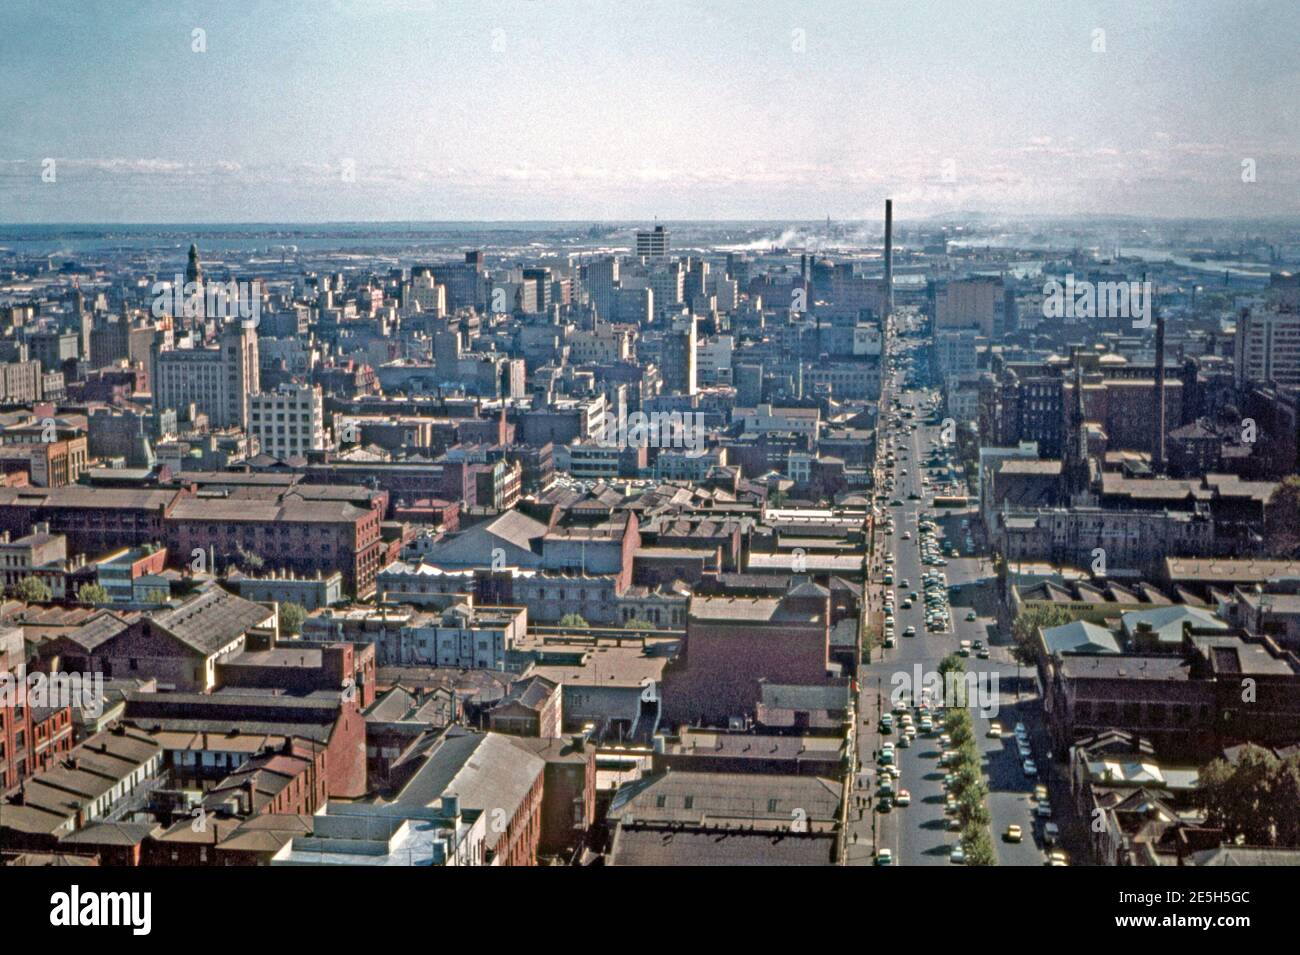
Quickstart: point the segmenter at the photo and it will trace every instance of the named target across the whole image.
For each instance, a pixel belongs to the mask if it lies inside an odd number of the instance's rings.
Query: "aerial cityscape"
[[[1300,24],[1289,5],[1265,4],[1276,23],[1221,27],[1226,5],[1156,32],[1151,9],[975,3],[989,48],[963,67],[902,36],[919,16],[962,56],[973,13],[962,4],[882,5],[855,41],[856,6],[664,4],[679,32],[611,4],[253,4],[242,14],[198,4],[16,4],[2,14],[7,142],[0,185],[0,867],[405,867],[454,866],[1191,867],[1300,865],[1300,149],[1296,68],[1259,55]],[[1018,55],[997,29],[1030,10],[1054,48]],[[117,55],[160,40],[159,71],[136,74]],[[51,924],[92,924],[74,885]],[[17,75],[67,41],[71,55],[39,80]],[[567,29],[589,47],[591,78],[571,49],[547,51]],[[421,41],[442,66],[407,74]],[[89,23],[67,39],[59,27],[79,8]],[[871,46],[855,86],[851,45]]]

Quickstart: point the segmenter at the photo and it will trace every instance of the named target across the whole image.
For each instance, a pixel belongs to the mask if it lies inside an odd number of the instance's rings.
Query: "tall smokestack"
[[[1163,475],[1165,468],[1165,438],[1166,416],[1165,373],[1165,325],[1163,314],[1157,310],[1156,317],[1156,337],[1155,380],[1157,412],[1155,425],[1156,431],[1153,447],[1153,470],[1157,476]],[[1155,311],[1153,292],[1150,285],[1146,285],[1146,279],[1144,274],[1144,290],[1149,299],[1148,307]]]
[[[884,264],[885,297],[884,308],[884,317],[887,318],[892,314],[893,300],[892,271],[892,199],[886,199],[885,206]]]

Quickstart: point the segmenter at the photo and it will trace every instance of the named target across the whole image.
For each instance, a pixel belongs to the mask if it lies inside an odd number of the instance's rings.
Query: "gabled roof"
[[[1086,621],[1075,621],[1071,623],[1042,630],[1043,641],[1049,654],[1054,655],[1065,652],[1074,653],[1109,653],[1120,654],[1121,648],[1113,633],[1105,628]]]
[[[252,628],[265,624],[274,616],[274,612],[266,607],[214,587],[178,607],[151,615],[149,619],[153,625],[198,652],[207,655],[228,645]]]
[[[432,807],[443,795],[458,795],[462,807],[489,812],[502,809],[507,820],[513,816],[545,769],[545,760],[516,746],[503,734],[477,732],[453,727],[445,733],[428,753],[427,761],[416,772],[394,801],[398,804]],[[502,834],[489,825],[485,840],[489,849],[494,849]]]
[[[101,610],[78,627],[65,635],[66,639],[88,652],[92,652],[100,646],[125,632],[141,615],[137,613],[129,613],[119,614],[109,610]]]
[[[1158,642],[1178,644],[1182,643],[1184,623],[1189,623],[1197,629],[1229,630],[1228,625],[1209,611],[1201,608],[1172,605],[1149,610],[1133,611],[1123,614],[1121,619],[1124,632],[1131,638],[1138,633],[1139,624],[1149,624]]]

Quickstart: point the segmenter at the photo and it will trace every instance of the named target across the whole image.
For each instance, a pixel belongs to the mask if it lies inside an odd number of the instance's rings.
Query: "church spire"
[[[191,244],[188,254],[188,260],[185,277],[187,283],[202,283],[202,273],[198,250],[196,244]]]

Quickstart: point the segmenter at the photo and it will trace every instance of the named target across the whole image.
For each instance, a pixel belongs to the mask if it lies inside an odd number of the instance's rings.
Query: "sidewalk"
[[[883,739],[879,731],[879,713],[888,709],[880,709],[888,700],[888,688],[878,689],[873,679],[870,686],[864,685],[860,688],[856,718],[856,771],[853,778],[853,787],[848,799],[845,864],[860,865],[874,865],[873,843],[874,796],[878,781],[875,760]]]

